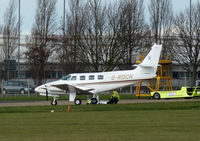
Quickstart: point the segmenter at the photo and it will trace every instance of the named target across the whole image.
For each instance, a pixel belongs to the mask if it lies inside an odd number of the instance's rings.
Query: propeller
[[[46,85],[45,84],[46,94],[46,99],[48,102],[48,90]]]

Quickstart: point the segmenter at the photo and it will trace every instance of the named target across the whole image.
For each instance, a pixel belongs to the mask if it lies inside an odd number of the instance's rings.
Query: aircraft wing
[[[68,92],[69,88],[68,86],[70,85],[64,84],[54,84],[50,86],[52,86],[63,90],[67,90]]]
[[[86,93],[91,94],[93,94],[89,91],[94,90],[88,87],[75,85],[76,86],[65,84],[55,84],[51,86],[56,87],[60,89],[69,91],[70,90],[69,87],[71,87],[75,89],[76,91],[81,92],[85,94],[88,94]]]
[[[81,86],[76,86],[73,88],[80,90],[89,92],[87,91],[90,91],[95,90],[90,88],[83,86],[85,87]]]

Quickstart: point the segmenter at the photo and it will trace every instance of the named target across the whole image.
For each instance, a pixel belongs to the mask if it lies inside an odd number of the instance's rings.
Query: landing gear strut
[[[55,98],[54,96],[52,102],[51,100],[51,105],[54,106],[58,105],[57,104],[56,96]]]

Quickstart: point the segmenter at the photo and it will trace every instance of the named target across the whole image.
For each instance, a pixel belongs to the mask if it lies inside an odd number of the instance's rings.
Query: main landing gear
[[[74,102],[75,105],[80,105],[82,101],[79,99],[75,99]]]
[[[99,95],[94,94],[96,95],[91,96],[93,95],[89,95],[88,98],[87,105],[88,104],[98,104],[99,102]],[[81,105],[82,102],[81,99],[77,98],[75,98],[74,103],[76,105]],[[91,102],[88,103],[89,100]]]
[[[92,104],[97,104],[98,102],[97,98],[92,98],[91,101]]]

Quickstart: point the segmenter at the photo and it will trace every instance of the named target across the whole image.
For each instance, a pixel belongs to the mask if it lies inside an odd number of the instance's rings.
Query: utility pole
[[[63,7],[63,35],[65,35],[65,0],[64,0]]]
[[[19,6],[18,7],[18,56],[17,60],[18,58],[17,62],[18,66],[17,64],[17,77],[19,80],[20,76],[20,24],[21,26],[20,21],[20,0],[18,2]]]
[[[62,48],[64,48],[65,44],[65,0],[63,0],[63,36],[62,41],[63,39],[62,44]],[[64,50],[62,52],[64,57]],[[63,72],[62,71],[62,73],[63,73]]]
[[[192,24],[191,21],[192,23],[191,16],[192,16],[191,13],[191,0],[190,1],[190,40],[192,39],[191,35],[192,37],[191,33],[191,29],[192,27],[191,28]]]

